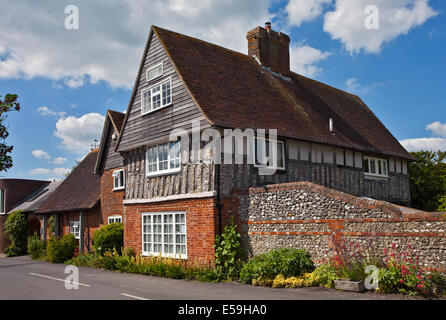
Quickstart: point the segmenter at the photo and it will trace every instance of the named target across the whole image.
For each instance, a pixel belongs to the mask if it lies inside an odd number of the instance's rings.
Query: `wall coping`
[[[340,200],[362,208],[371,209],[379,209],[391,215],[391,217],[397,219],[403,217],[403,211],[398,207],[388,202],[374,199],[362,198],[356,196],[332,189],[306,181],[302,181],[298,182],[294,182],[277,184],[272,184],[261,187],[249,188],[249,194],[252,194],[268,192],[274,192],[290,190],[305,190],[320,194],[335,200]]]

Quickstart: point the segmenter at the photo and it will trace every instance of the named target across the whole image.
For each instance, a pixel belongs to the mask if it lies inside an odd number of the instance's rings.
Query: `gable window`
[[[147,73],[147,82],[149,82],[163,75],[163,64],[162,62],[152,67],[148,68]]]
[[[5,193],[3,189],[0,189],[0,214],[5,214]]]
[[[371,157],[364,157],[363,162],[364,171],[366,175],[376,176],[383,177],[388,177],[388,165],[387,161],[388,160]]]
[[[76,239],[80,239],[80,229],[79,225],[80,225],[79,221],[71,221],[70,224],[70,234],[73,234]]]
[[[180,171],[181,159],[181,152],[180,141],[163,144],[148,148],[146,152],[146,166],[147,176],[176,172]]]
[[[283,141],[265,139],[263,138],[256,138],[255,143],[254,150],[255,162],[254,166],[257,167],[271,168],[285,170],[285,164],[284,145]],[[270,141],[272,141],[272,146],[277,148],[276,151],[276,159],[273,159],[273,154],[270,150]],[[272,159],[268,159],[269,156]]]
[[[171,104],[172,100],[171,83],[171,78],[163,81],[147,89],[144,89],[141,93],[141,114],[143,115],[167,106]]]
[[[112,216],[108,217],[108,224],[115,223],[122,223],[122,216]]]
[[[169,257],[173,257],[187,259],[186,217],[185,212],[169,212],[161,213],[158,212],[154,213],[142,213],[142,254]]]
[[[113,172],[113,182],[114,186],[113,190],[122,190],[125,188],[124,175],[124,171],[122,168],[121,170],[117,170]]]

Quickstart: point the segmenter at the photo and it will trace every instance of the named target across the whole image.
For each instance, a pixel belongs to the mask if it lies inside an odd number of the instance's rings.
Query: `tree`
[[[409,165],[410,184],[411,194],[411,203],[412,207],[422,210],[429,211],[435,211],[440,210],[445,205],[446,191],[446,152],[438,151],[420,151],[411,153],[416,157],[416,161]]]
[[[6,171],[13,166],[12,158],[9,154],[13,151],[13,146],[9,146],[5,144],[5,140],[9,135],[5,122],[7,117],[7,112],[14,111],[20,111],[20,105],[18,101],[18,95],[14,94],[6,94],[4,100],[2,100],[2,96],[0,94],[0,171]]]

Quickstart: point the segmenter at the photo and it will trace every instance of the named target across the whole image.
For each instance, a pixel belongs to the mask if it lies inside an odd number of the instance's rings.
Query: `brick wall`
[[[217,214],[214,198],[205,198],[201,199],[195,199],[179,200],[146,204],[126,204],[124,212],[124,246],[133,248],[137,254],[142,252],[141,213],[152,212],[162,212],[181,211],[186,212],[187,251],[188,261],[203,261],[209,259],[213,260],[214,250],[213,246],[216,232]]]
[[[356,243],[366,243],[373,240],[374,245],[381,253],[385,247],[390,248],[393,243],[404,247],[410,244],[426,269],[446,273],[446,213],[426,213],[395,206],[386,202],[360,198],[307,182],[292,183],[271,185],[260,188],[252,188],[247,192],[234,194],[239,204],[239,208],[232,208],[239,213],[243,229],[243,246],[250,256],[266,252],[273,249],[284,247],[304,248],[311,253],[313,259],[317,262],[334,255],[333,249],[341,244],[352,241]]]
[[[115,169],[104,171],[101,176],[101,184],[100,188],[101,200],[101,209],[102,221],[99,223],[103,225],[108,223],[108,217],[112,215],[119,215],[123,216],[124,210],[123,204],[123,200],[125,192],[124,190],[114,191],[114,181],[112,175],[114,171],[124,168],[115,168]]]

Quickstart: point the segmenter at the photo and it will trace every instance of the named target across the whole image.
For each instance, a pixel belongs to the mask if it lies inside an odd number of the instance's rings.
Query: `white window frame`
[[[4,215],[6,212],[6,193],[5,189],[0,189],[1,196],[0,199],[1,203],[1,207],[3,208],[2,212],[0,212],[1,215]]]
[[[141,251],[143,256],[159,256],[169,258],[183,259],[187,259],[188,246],[187,245],[187,217],[186,212],[182,211],[173,211],[169,212],[149,212],[141,214]],[[173,214],[173,223],[172,221],[174,231],[173,236],[173,245],[174,253],[164,253],[164,246],[165,245],[164,238],[165,235],[164,230],[164,216],[168,214]],[[185,254],[176,254],[176,236],[175,229],[177,214],[184,214],[184,233],[179,234],[185,236]],[[154,252],[153,249],[153,215],[162,215],[162,221],[161,223],[162,227],[162,240],[161,244],[162,252]],[[151,245],[152,251],[144,251],[144,216],[151,216],[150,229]]]
[[[157,79],[163,75],[164,71],[163,61],[147,69],[146,74],[146,78],[147,82],[150,82],[156,79]],[[161,64],[161,74],[160,74],[155,77],[151,79],[149,79],[149,72],[153,70],[158,68]]]
[[[125,173],[124,169],[118,169],[120,170],[115,170],[112,175],[113,177],[113,191],[116,191],[125,189]],[[120,178],[119,177],[121,172],[122,172],[122,186],[120,186],[116,187],[115,180]]]
[[[120,215],[117,215],[113,216],[109,216],[108,219],[108,224],[115,223],[122,223],[122,216]],[[121,220],[119,222],[114,220],[119,219]]]
[[[141,116],[151,113],[166,107],[172,104],[173,99],[172,80],[170,76],[169,78],[165,79],[164,79],[149,87],[141,91]],[[152,108],[152,92],[151,92],[150,105],[149,111],[144,112],[145,108],[144,107],[144,93],[150,90],[150,91],[156,87],[160,86],[161,95],[160,98],[160,107],[159,107],[155,109]],[[165,104],[163,104],[162,88],[162,85],[167,82],[169,82],[170,90],[170,102]]]
[[[363,163],[364,170],[364,174],[367,176],[379,177],[388,178],[389,176],[389,171],[388,160],[386,159],[368,156],[364,156],[363,160],[368,162],[368,171],[367,173],[366,168]],[[386,174],[379,174],[379,167],[378,162],[381,162],[382,168],[385,168]],[[375,161],[375,169],[376,173],[372,173],[371,170],[371,161]]]
[[[259,168],[265,168],[279,170],[285,170],[285,142],[281,140],[276,139],[272,139],[260,137],[255,137],[253,145],[254,163],[254,167]],[[269,141],[274,141],[282,146],[282,151],[283,167],[266,166],[266,165],[257,164],[257,163],[256,140],[265,140],[265,147],[268,143],[269,146]]]
[[[70,234],[72,234],[74,235],[76,239],[80,239],[80,221],[70,221]],[[77,225],[77,231],[78,232],[74,231],[74,227],[73,227],[76,223]]]
[[[174,173],[177,173],[181,171],[182,156],[181,155],[181,141],[169,141],[169,142],[156,145],[155,146],[147,147],[146,152],[146,176],[149,177],[162,175]],[[179,144],[180,152],[179,163],[179,167],[175,168],[170,168],[170,160],[171,162],[170,153],[170,143],[174,142],[172,143],[178,142]],[[167,157],[168,169],[160,170],[159,169],[159,146],[165,145],[166,143],[168,146]],[[156,148],[156,159],[157,171],[151,172],[149,172],[149,150],[153,148]]]

